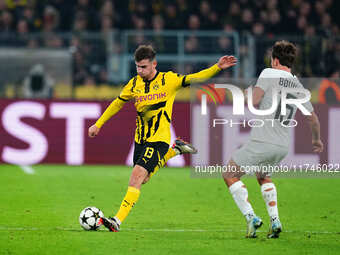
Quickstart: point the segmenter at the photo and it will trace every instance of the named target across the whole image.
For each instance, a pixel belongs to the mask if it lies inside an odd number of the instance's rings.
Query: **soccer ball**
[[[81,226],[84,230],[97,230],[102,224],[100,218],[105,216],[104,215],[103,212],[99,209],[95,207],[87,207],[81,211],[79,218],[79,222]]]

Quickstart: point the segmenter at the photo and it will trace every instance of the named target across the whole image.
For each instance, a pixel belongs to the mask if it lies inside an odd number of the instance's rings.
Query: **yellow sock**
[[[155,167],[154,171],[150,174],[150,178],[162,167],[165,165],[168,160],[178,155],[176,151],[171,148],[169,148],[168,152],[165,154],[163,158],[159,161],[157,166]]]
[[[115,217],[119,219],[120,223],[122,223],[125,219],[129,213],[132,207],[134,206],[138,199],[140,194],[140,190],[134,187],[130,186],[129,186],[126,194],[122,202],[119,210]]]

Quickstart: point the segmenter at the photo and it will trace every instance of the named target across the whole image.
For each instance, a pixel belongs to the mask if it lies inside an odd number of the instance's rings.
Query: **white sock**
[[[118,224],[119,225],[121,225],[121,221],[116,217],[114,217],[114,218]]]
[[[261,192],[267,208],[268,214],[270,216],[271,220],[272,221],[276,219],[279,219],[277,203],[277,192],[274,183],[266,183],[262,185],[261,186]]]
[[[181,151],[175,147],[172,149],[175,151],[176,155],[180,155]]]
[[[247,222],[248,221],[255,215],[252,207],[248,200],[248,192],[246,187],[242,181],[237,181],[229,187],[229,190],[234,200],[241,212],[246,218]]]

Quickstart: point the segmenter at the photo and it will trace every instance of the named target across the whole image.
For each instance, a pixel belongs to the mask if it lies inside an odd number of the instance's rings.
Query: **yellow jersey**
[[[170,145],[170,125],[172,117],[172,112],[174,100],[177,92],[183,87],[189,86],[193,82],[201,82],[213,76],[221,70],[217,65],[211,67],[194,74],[184,75],[180,75],[171,71],[167,72],[158,72],[152,80],[144,80],[138,75],[132,78],[123,89],[119,97],[113,101],[96,123],[96,126],[100,128],[104,123],[120,110],[125,103],[131,100],[134,100],[134,104],[137,111],[135,141],[140,144],[147,142],[164,142]]]

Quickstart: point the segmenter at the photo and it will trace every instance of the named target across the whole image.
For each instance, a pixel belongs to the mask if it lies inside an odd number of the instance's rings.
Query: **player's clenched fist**
[[[90,138],[97,136],[100,130],[96,125],[93,125],[89,128],[88,133],[89,137],[92,137]]]

